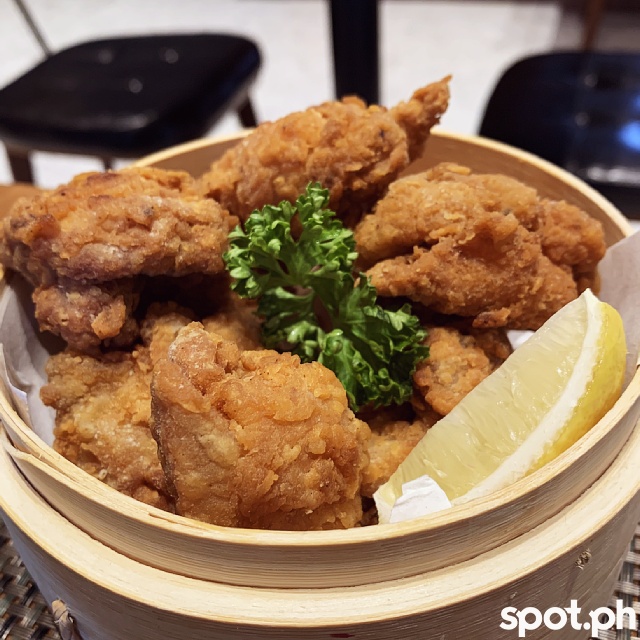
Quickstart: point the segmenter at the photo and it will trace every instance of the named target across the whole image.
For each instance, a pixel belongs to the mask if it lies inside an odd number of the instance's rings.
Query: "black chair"
[[[248,94],[260,67],[260,54],[256,45],[246,38],[230,35],[201,33],[197,34],[172,34],[106,39],[82,43],[51,55],[38,65],[0,91],[0,141],[4,142],[15,181],[33,182],[29,155],[37,150],[97,156],[110,168],[113,158],[135,158],[202,136],[228,110],[235,109],[244,127],[256,126],[256,117]]]
[[[521,60],[508,69],[499,80],[488,102],[480,128],[480,134],[524,149],[563,167],[590,184],[631,217],[640,217],[640,53],[560,52],[538,55]]]

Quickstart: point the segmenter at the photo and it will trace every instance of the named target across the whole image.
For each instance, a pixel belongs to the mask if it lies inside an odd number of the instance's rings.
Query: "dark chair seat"
[[[640,54],[587,52],[560,52],[534,56],[519,61],[506,71],[497,84],[488,102],[480,129],[480,134],[527,150],[565,168],[597,189],[630,216],[640,217]]]
[[[0,91],[0,139],[17,162],[31,151],[38,150],[98,156],[105,159],[137,157],[202,136],[228,109],[236,109],[244,126],[255,126],[256,122],[249,98],[249,90],[260,68],[260,55],[255,43],[242,37],[218,34],[170,34],[108,39],[82,43],[54,54]]]

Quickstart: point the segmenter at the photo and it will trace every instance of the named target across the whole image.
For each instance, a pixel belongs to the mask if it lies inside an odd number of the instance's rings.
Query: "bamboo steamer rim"
[[[537,575],[538,582],[543,579],[538,572],[568,558],[576,565],[582,552],[588,550],[596,531],[612,525],[640,494],[640,478],[636,472],[640,449],[640,430],[636,429],[626,447],[607,472],[575,502],[541,526],[491,552],[448,568],[399,580],[368,585],[363,589],[256,589],[204,581],[173,574],[139,563],[103,545],[73,525],[49,506],[12,465],[4,435],[0,435],[0,479],[5,490],[0,496],[0,509],[13,524],[38,547],[38,558],[45,554],[87,581],[134,603],[138,603],[157,611],[165,611],[193,619],[262,626],[277,624],[279,629],[298,628],[308,622],[315,628],[332,625],[369,624],[437,610],[484,596],[489,592],[504,593],[503,589]],[[566,542],[567,525],[571,527],[572,538]],[[631,514],[635,526],[638,503]]]
[[[38,452],[39,459],[64,474],[80,493],[108,502],[131,518],[159,528],[168,528],[197,539],[204,537],[237,545],[307,547],[353,545],[373,541],[396,540],[425,531],[442,528],[453,522],[470,521],[507,504],[516,503],[532,491],[540,488],[560,473],[565,472],[587,451],[595,447],[617,421],[621,418],[640,396],[640,371],[636,370],[632,380],[612,409],[584,436],[565,452],[532,474],[503,489],[489,495],[438,513],[405,522],[344,530],[293,532],[221,527],[175,515],[141,503],[113,489],[81,470],[50,447],[25,424],[11,405],[5,393],[0,394],[0,413],[23,441],[25,448]],[[450,133],[435,129],[431,135],[435,140],[460,142],[490,150],[511,158],[515,162],[534,167],[557,178],[573,190],[582,194],[607,216],[621,236],[630,236],[633,231],[627,219],[606,199],[576,177],[550,163],[527,152],[481,137]],[[213,145],[239,143],[250,131],[242,132],[219,138],[197,140],[162,151],[137,161],[132,166],[155,166],[181,154],[205,150]]]

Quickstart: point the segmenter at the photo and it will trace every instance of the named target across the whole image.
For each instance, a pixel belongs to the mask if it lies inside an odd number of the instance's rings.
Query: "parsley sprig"
[[[240,296],[258,300],[258,315],[265,319],[261,327],[265,347],[295,353],[305,362],[316,360],[333,371],[345,387],[351,408],[355,411],[365,406],[377,407],[406,401],[412,393],[411,377],[418,362],[428,356],[428,348],[422,344],[426,334],[407,304],[394,311],[383,308],[376,303],[376,291],[365,275],[354,277],[352,269],[357,256],[353,235],[327,207],[330,194],[318,184],[310,184],[294,205],[285,201],[276,206],[268,205],[252,213],[243,227],[239,226],[230,233],[230,248],[224,257],[233,282],[232,287]]]

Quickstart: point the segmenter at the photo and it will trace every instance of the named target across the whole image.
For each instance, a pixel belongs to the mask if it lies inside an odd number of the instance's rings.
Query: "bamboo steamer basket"
[[[74,466],[51,449],[24,424],[4,395],[0,395],[0,415],[19,453],[14,458],[21,471],[41,494],[74,524],[116,550],[143,563],[191,577],[248,586],[327,587],[363,585],[380,579],[380,557],[393,558],[384,562],[384,579],[395,579],[443,568],[496,548],[539,525],[571,503],[606,470],[627,439],[640,414],[640,374],[636,375],[615,407],[575,447],[533,475],[501,492],[425,519],[395,525],[346,531],[293,533],[226,529],[188,520],[143,505],[110,489]],[[526,153],[486,140],[434,131],[429,141],[424,156],[407,170],[414,173],[443,160],[460,162],[477,171],[507,173],[536,187],[542,194],[575,203],[604,224],[607,242],[612,243],[632,233],[626,219],[600,195],[564,171]],[[206,170],[212,160],[240,141],[244,133],[219,140],[203,140],[177,147],[139,161],[137,165],[186,170],[197,176]],[[311,554],[315,563],[306,564]]]
[[[466,638],[481,640],[513,640],[517,632],[500,629],[502,607],[536,607],[543,612],[551,607],[568,606],[574,598],[585,613],[605,605],[611,593],[640,512],[640,481],[636,470],[640,454],[640,432],[638,428],[608,470],[580,498],[540,526],[501,547],[459,564],[403,579],[383,581],[384,566],[394,558],[380,557],[379,580],[359,588],[301,589],[251,588],[189,578],[145,565],[115,551],[80,530],[55,510],[36,492],[12,462],[7,445],[0,447],[0,507],[17,550],[48,602],[63,601],[80,635],[63,637],[76,640],[155,640],[159,637],[180,640],[324,640],[332,638],[352,638],[356,640],[436,640]],[[586,640],[590,632],[565,627],[560,635],[543,627],[526,636],[535,640]],[[315,560],[313,555],[306,559],[309,567]]]
[[[622,555],[640,515],[640,481],[632,469],[640,451],[639,435],[631,437],[640,412],[640,375],[637,371],[618,402],[590,432],[564,454],[524,480],[483,499],[412,522],[346,531],[312,532],[277,532],[228,529],[195,522],[148,507],[116,492],[86,474],[54,452],[21,420],[4,391],[0,396],[0,415],[11,443],[1,457],[3,484],[11,480],[27,509],[18,508],[13,492],[2,490],[0,505],[27,565],[47,597],[64,597],[90,638],[155,638],[161,621],[173,638],[317,638],[338,637],[377,638],[456,638],[465,630],[481,640],[513,637],[513,633],[498,629],[502,606],[564,606],[576,598],[584,608],[600,606],[612,590]],[[573,176],[531,155],[491,141],[435,131],[423,156],[406,171],[414,173],[441,161],[456,161],[477,171],[506,173],[535,187],[542,195],[575,203],[603,223],[608,245],[632,233],[626,219],[607,201]],[[213,160],[242,139],[242,134],[218,140],[203,140],[173,148],[140,161],[137,165],[186,170],[199,176]],[[117,623],[109,608],[89,604],[90,598],[116,603],[122,621]],[[571,630],[564,630],[563,638],[586,637]]]

